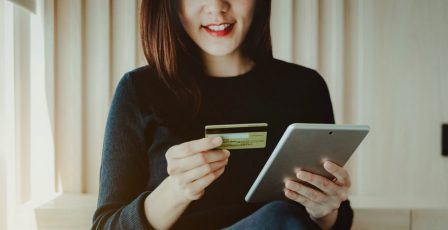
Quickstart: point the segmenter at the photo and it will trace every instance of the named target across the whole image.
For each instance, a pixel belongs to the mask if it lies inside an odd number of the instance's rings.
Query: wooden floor
[[[368,230],[372,229],[393,230],[448,230],[448,208],[421,208],[423,207],[413,208],[408,207],[400,208],[394,208],[390,207],[382,208],[378,207],[366,208],[358,207],[365,203],[354,200],[353,208],[355,213],[352,230]],[[46,230],[61,229],[90,229],[92,216],[96,206],[97,197],[94,195],[66,194],[60,196],[49,202],[39,207],[35,211],[38,229]]]
[[[448,230],[448,210],[444,209],[437,210],[423,209],[410,210],[408,209],[355,209],[355,215],[353,229],[361,229],[365,230],[376,229],[406,230],[410,229],[415,230]]]

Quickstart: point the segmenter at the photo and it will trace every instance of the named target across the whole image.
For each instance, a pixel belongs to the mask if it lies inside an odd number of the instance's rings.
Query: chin
[[[215,56],[225,56],[231,54],[235,49],[226,48],[222,47],[211,47],[203,50],[207,53],[207,54]]]

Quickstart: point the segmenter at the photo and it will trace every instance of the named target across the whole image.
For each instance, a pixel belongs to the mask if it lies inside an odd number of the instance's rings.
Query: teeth
[[[214,31],[221,31],[225,29],[229,26],[231,25],[229,24],[222,24],[220,25],[214,25],[206,27]]]

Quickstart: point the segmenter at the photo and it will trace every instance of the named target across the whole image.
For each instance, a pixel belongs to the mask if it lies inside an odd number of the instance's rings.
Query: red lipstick
[[[209,24],[202,27],[211,35],[217,37],[222,37],[227,35],[232,32],[232,31],[234,24],[235,23],[229,24],[231,23],[221,23],[219,24]]]

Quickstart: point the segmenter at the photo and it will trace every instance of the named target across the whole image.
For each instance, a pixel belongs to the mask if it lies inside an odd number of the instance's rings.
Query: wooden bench
[[[410,207],[409,203],[402,199],[394,199],[394,202],[388,202],[387,199],[363,199],[355,197],[350,198],[355,213],[353,229],[360,230],[380,229],[385,230],[391,229],[396,230],[406,230],[410,229],[415,230],[448,230],[448,204],[445,199],[441,201],[434,199],[422,204],[417,204],[415,208]],[[35,209],[36,221],[38,228],[43,230],[62,229],[90,229],[92,220],[93,213],[96,208],[97,195],[88,194],[64,194]]]

